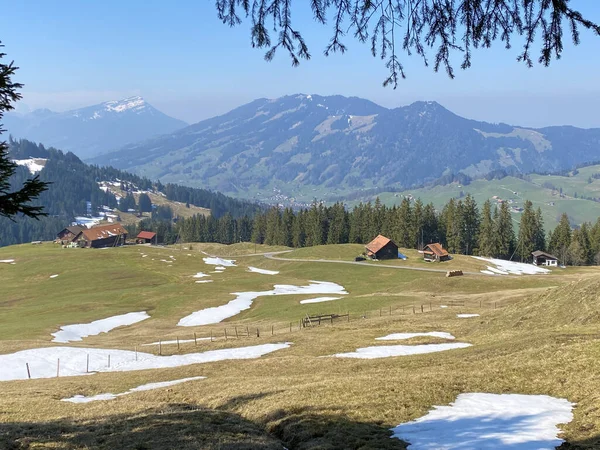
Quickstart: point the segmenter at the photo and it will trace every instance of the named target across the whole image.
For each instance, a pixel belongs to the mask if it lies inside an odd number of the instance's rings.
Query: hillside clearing
[[[152,449],[234,448],[295,449],[336,448],[406,449],[404,441],[391,438],[395,427],[426,416],[435,406],[456,404],[464,393],[546,395],[575,404],[572,421],[552,424],[574,450],[600,446],[600,418],[597,375],[600,371],[597,328],[600,318],[597,298],[599,269],[594,267],[558,270],[543,276],[467,276],[447,279],[443,273],[399,270],[376,265],[319,264],[301,260],[283,261],[240,255],[240,247],[206,253],[227,259],[236,259],[235,265],[209,278],[214,282],[198,285],[193,275],[213,269],[203,261],[202,244],[185,244],[167,248],[143,247],[143,255],[136,246],[97,251],[92,249],[64,249],[47,243],[37,246],[23,245],[0,249],[0,259],[12,258],[19,263],[0,265],[3,296],[0,302],[0,356],[36,349],[48,352],[47,379],[2,381],[0,448],[23,445],[69,449],[85,447],[104,450],[143,444]],[[195,311],[228,304],[232,292],[265,292],[280,284],[305,287],[312,280],[325,280],[343,287],[348,294],[333,302],[300,304],[315,294],[256,297],[250,308],[222,323],[186,328],[176,327],[178,321]],[[86,355],[96,350],[104,352],[94,364],[105,365],[94,376],[67,376],[68,357],[60,356],[60,378],[56,378],[57,358],[50,335],[64,325],[91,322],[133,311],[146,311],[152,318],[83,339],[83,343],[64,347],[81,355],[74,370],[85,373]],[[219,361],[124,372],[117,372],[118,352],[128,352],[134,364],[136,345],[155,344],[142,348],[150,361],[166,358],[192,359],[208,352],[229,352],[255,346],[289,344],[293,344],[255,359]],[[339,353],[350,353],[369,345],[379,351],[395,343],[377,338],[403,338],[401,347],[412,349],[458,343],[472,345],[438,352],[368,359],[326,357]],[[124,393],[143,385],[203,376],[204,380],[120,396],[110,401],[110,410],[102,400],[79,404],[59,401],[79,395],[89,397],[110,393]],[[350,313],[349,317],[301,329],[298,321],[308,315]],[[356,249],[340,246],[301,250],[305,258],[339,250],[340,257]],[[246,271],[249,266],[280,272],[270,277]],[[18,361],[19,378],[27,377],[24,359]],[[261,246],[245,245],[249,254],[261,253]],[[469,319],[456,318],[457,314],[479,314]],[[56,280],[47,281],[51,273],[61,274]],[[469,257],[472,265],[487,264]],[[174,256],[170,265],[159,261]],[[110,353],[112,371],[106,372]]]

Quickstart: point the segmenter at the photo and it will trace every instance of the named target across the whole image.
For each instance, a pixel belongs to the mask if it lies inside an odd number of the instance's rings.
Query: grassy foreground
[[[160,339],[189,339],[192,334],[219,336],[215,341],[163,346],[163,354],[184,353],[273,342],[293,342],[292,347],[255,360],[226,361],[168,369],[1,383],[0,410],[0,448],[114,449],[281,448],[297,449],[334,448],[403,449],[405,444],[390,437],[390,427],[425,415],[432,406],[448,404],[463,392],[542,394],[565,398],[577,404],[572,422],[562,426],[567,449],[600,447],[600,348],[598,341],[600,271],[594,268],[570,269],[543,276],[445,278],[443,274],[378,267],[271,260],[254,255],[254,246],[246,244],[226,247],[206,243],[170,248],[131,247],[103,250],[65,249],[45,244],[0,248],[0,259],[15,259],[16,265],[0,264],[0,353],[49,345],[51,334],[61,325],[85,322],[132,311],[147,311],[153,318],[69,345],[127,349]],[[194,311],[233,300],[232,292],[271,290],[274,284],[306,285],[309,280],[332,281],[343,285],[350,294],[335,302],[301,305],[298,301],[320,295],[294,295],[258,298],[250,309],[218,325],[188,328],[176,327],[177,320]],[[447,331],[473,347],[441,353],[371,360],[325,358],[321,357],[376,344],[373,338],[394,332]],[[156,391],[141,392],[106,402],[75,405],[58,401],[76,394],[117,393],[145,383],[203,375],[208,378]],[[350,313],[351,320],[298,331],[297,323],[306,313]],[[203,252],[236,256],[237,265],[218,275],[202,262]],[[285,255],[305,259],[336,259],[332,248],[302,249]],[[247,265],[281,271],[274,276],[246,272]],[[199,271],[210,273],[213,283],[196,284],[191,276]],[[467,320],[455,318],[458,312],[478,312],[482,317]],[[223,338],[225,328],[241,330],[238,338]],[[442,342],[433,338],[417,338],[405,343]],[[336,246],[341,258],[355,249]],[[423,313],[412,314],[412,305],[426,305]],[[438,306],[453,302],[466,306],[442,309]],[[260,338],[253,331],[246,337],[245,329],[260,329]]]

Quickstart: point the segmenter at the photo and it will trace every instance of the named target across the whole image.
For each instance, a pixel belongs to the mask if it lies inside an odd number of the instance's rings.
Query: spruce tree
[[[462,235],[464,254],[471,255],[478,245],[478,240],[480,221],[480,216],[478,207],[473,197],[468,193],[463,202],[462,223],[463,230]]]
[[[562,264],[568,264],[569,250],[571,242],[571,238],[572,232],[570,222],[567,214],[563,213],[558,225],[554,230],[551,236],[551,240],[549,242],[549,251],[558,258]]]
[[[484,203],[481,217],[481,221],[478,238],[479,246],[478,254],[482,256],[493,257],[497,255],[497,238],[491,211],[491,203],[489,199]]]
[[[536,214],[533,209],[533,205],[531,201],[527,200],[524,205],[524,210],[521,217],[518,239],[517,246],[517,253],[521,261],[528,261],[532,258],[531,253],[535,250],[536,242],[536,232],[537,223]]]
[[[498,241],[498,257],[505,259],[510,259],[515,249],[515,236],[512,218],[510,211],[506,202],[502,202],[500,208],[496,224],[496,230]]]

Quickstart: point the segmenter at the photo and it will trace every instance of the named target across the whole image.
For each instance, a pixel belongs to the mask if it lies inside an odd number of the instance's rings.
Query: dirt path
[[[393,265],[385,264],[375,264],[353,261],[336,260],[314,259],[284,258],[276,256],[277,255],[290,252],[289,250],[287,251],[264,253],[264,256],[269,259],[281,261],[296,262],[305,262],[328,263],[349,264],[358,265],[366,267],[380,267],[396,269],[442,273],[446,274],[447,270],[441,269],[434,269]],[[467,272],[463,271],[463,273],[467,275],[490,276],[490,275],[474,272]]]

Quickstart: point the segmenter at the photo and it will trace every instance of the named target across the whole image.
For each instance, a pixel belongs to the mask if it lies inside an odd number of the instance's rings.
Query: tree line
[[[541,250],[555,254],[562,263],[576,265],[600,263],[600,219],[593,226],[587,223],[576,229],[572,229],[567,215],[563,214],[559,227],[546,235],[541,208],[535,209],[531,201],[526,201],[520,217],[518,231],[515,231],[515,221],[506,201],[494,206],[489,199],[480,208],[469,193],[462,199],[450,199],[439,212],[432,204],[425,204],[419,199],[414,201],[404,198],[399,205],[388,207],[377,200],[373,203],[360,203],[350,211],[340,201],[329,207],[315,201],[309,208],[294,211],[290,208],[273,207],[250,218],[246,216],[235,219],[228,215],[218,218],[199,216],[180,220],[173,228],[171,236],[185,242],[217,242],[225,244],[244,241],[262,244],[295,247],[351,243],[366,244],[379,234],[389,237],[400,247],[420,249],[429,243],[439,242],[451,253],[527,261],[532,261],[532,251]]]

